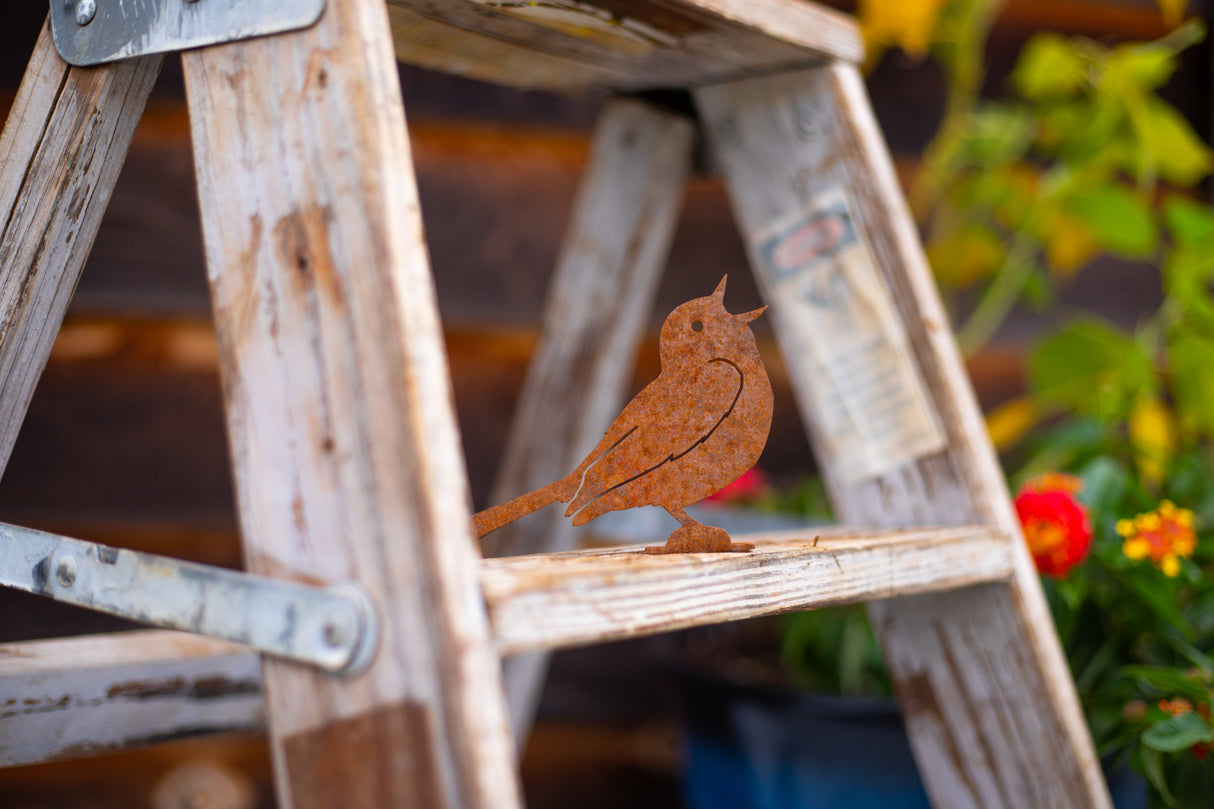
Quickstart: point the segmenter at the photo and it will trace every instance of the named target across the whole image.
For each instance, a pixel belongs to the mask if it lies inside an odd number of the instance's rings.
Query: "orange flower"
[[[1025,538],[1038,570],[1045,575],[1057,578],[1063,577],[1086,556],[1091,543],[1092,533],[1085,507],[1076,500],[1075,496],[1082,488],[1082,481],[1073,476],[1056,473],[1048,473],[1029,480],[1022,488],[1015,500],[1015,507],[1020,520]]]
[[[1158,703],[1159,709],[1168,714],[1175,716],[1189,713],[1193,711],[1193,706],[1189,700],[1182,698],[1176,698],[1171,700],[1161,699]]]
[[[1125,556],[1133,560],[1149,559],[1151,563],[1169,577],[1175,577],[1180,571],[1180,558],[1191,556],[1196,546],[1196,538],[1193,528],[1193,512],[1187,509],[1179,508],[1166,499],[1154,510],[1129,519],[1119,520],[1115,529],[1124,539],[1122,549]]]

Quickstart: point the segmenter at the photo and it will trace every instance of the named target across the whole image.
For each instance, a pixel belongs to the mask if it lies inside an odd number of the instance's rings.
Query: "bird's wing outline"
[[[744,377],[740,368],[729,359],[715,358],[699,368],[697,373],[685,378],[657,379],[633,399],[612,424],[604,438],[583,463],[580,487],[566,512],[567,517],[600,497],[686,455],[709,438],[732,412],[743,390]]]

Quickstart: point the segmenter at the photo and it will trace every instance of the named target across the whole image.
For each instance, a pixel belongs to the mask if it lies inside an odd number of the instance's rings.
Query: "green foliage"
[[[1028,464],[1016,481],[1044,468],[1070,471],[1084,482],[1080,498],[1091,514],[1093,541],[1088,559],[1062,579],[1042,581],[1100,754],[1132,762],[1152,783],[1159,806],[1205,807],[1214,781],[1214,723],[1214,659],[1214,522],[1214,451],[1207,440],[1190,441],[1169,458],[1163,478],[1155,484],[1145,482],[1136,467],[1136,454],[1127,425],[1114,419],[1072,415],[1030,440]],[[1198,546],[1173,578],[1146,561],[1127,557],[1118,522],[1152,510],[1165,498],[1194,511]]]
[[[1168,717],[1154,724],[1143,733],[1142,740],[1143,744],[1152,749],[1170,753],[1185,751],[1201,743],[1214,740],[1214,732],[1206,721],[1193,712]]]
[[[1189,432],[1207,436],[1214,435],[1214,349],[1214,340],[1194,331],[1178,330],[1168,345],[1168,354],[1175,406],[1182,428]]]
[[[1149,257],[1158,243],[1158,229],[1148,204],[1137,194],[1120,184],[1105,181],[1076,189],[1061,201],[1061,213],[1074,217],[1097,243],[1110,251],[1137,258]]]
[[[786,666],[805,687],[818,691],[849,695],[890,695],[892,691],[879,649],[863,609],[859,604],[791,614],[782,619],[781,656]]]
[[[1026,99],[1038,101],[1056,100],[1070,97],[1082,91],[1088,80],[1087,64],[1069,40],[1056,33],[1044,33],[1034,37],[1025,47],[1012,74],[1015,89]]]
[[[1214,251],[1197,249],[1192,234],[1179,232],[1209,219],[1170,195],[1162,213],[1157,202],[1157,182],[1187,189],[1207,177],[1213,165],[1211,152],[1177,111],[1156,94],[1177,69],[1179,53],[1203,38],[1202,24],[1192,20],[1160,40],[1107,47],[1089,39],[1042,32],[1024,47],[1011,77],[1012,99],[998,102],[977,101],[976,94],[955,94],[939,134],[931,146],[915,196],[916,208],[928,225],[928,253],[945,289],[982,288],[981,301],[958,331],[963,350],[971,353],[987,341],[1018,299],[1039,307],[1053,301],[1056,286],[1104,252],[1172,266],[1175,283],[1190,290],[1209,279]],[[945,65],[956,82],[979,71],[955,58]],[[1171,245],[1161,238],[1161,224],[1172,230]],[[1214,326],[1214,311],[1206,311],[1207,321]]]
[[[1127,415],[1135,398],[1151,389],[1155,380],[1154,366],[1140,344],[1110,325],[1093,319],[1075,322],[1048,336],[1037,345],[1030,358],[1029,373],[1030,388],[1044,407],[1067,409],[1090,415],[1120,417]]]

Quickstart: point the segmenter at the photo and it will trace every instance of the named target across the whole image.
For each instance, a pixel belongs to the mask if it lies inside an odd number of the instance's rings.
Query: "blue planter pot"
[[[707,676],[690,676],[685,679],[686,713],[684,800],[688,809],[931,809],[912,757],[907,736],[895,701],[817,695],[785,689],[740,685]],[[1124,768],[1109,779],[1116,809],[1147,809],[1146,782]]]

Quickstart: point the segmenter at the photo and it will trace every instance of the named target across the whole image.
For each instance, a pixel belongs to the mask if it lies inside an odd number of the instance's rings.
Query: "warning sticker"
[[[826,464],[844,484],[851,484],[944,449],[946,440],[912,356],[903,326],[867,247],[858,234],[843,189],[835,188],[822,193],[794,215],[773,223],[759,236],[757,250],[778,329],[783,333],[791,374],[804,382],[800,390],[807,391]]]

